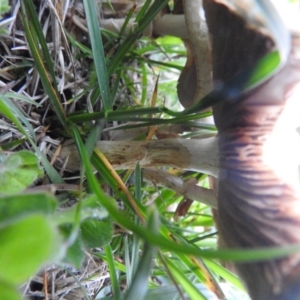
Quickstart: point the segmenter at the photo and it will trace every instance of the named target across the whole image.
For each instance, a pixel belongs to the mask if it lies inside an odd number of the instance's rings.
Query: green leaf
[[[54,258],[60,248],[56,241],[58,241],[57,234],[49,220],[40,215],[33,215],[5,226],[0,227],[0,280],[4,280],[13,284],[20,284],[34,274],[45,263]]]
[[[6,283],[7,282],[0,281],[0,291],[1,299],[4,300],[20,300],[22,299],[21,296],[16,289],[12,286]]]
[[[70,264],[77,268],[81,268],[83,261],[85,256],[83,250],[83,245],[81,239],[77,236],[73,244],[68,247],[64,261],[65,262]],[[63,224],[59,226],[60,231],[65,238],[67,239],[73,232],[73,228],[72,224]]]
[[[43,175],[43,171],[40,169],[38,158],[32,153],[28,151],[20,151],[17,153],[15,153],[8,157],[0,166],[0,190],[2,194],[11,194],[19,192],[23,190],[35,181],[35,180]]]
[[[14,218],[18,218],[23,217],[29,214],[37,213],[41,213],[47,215],[54,213],[57,206],[57,201],[52,195],[44,193],[35,193],[31,194],[27,194],[15,195],[7,196],[0,198],[0,222]]]
[[[98,200],[95,196],[94,194],[86,199],[81,201],[80,206],[81,204],[80,211],[80,222],[82,222],[87,219],[91,218],[95,219],[100,220],[107,218],[108,214],[106,210],[100,205]],[[74,205],[70,208],[63,210],[60,211],[53,216],[53,218],[57,224],[61,224],[68,223],[73,224],[75,221],[79,203],[75,204],[77,205]]]
[[[6,0],[1,0],[0,3],[0,18],[2,18],[3,14],[10,10],[11,7],[8,5],[8,1]]]
[[[86,247],[90,248],[101,247],[109,243],[112,237],[113,233],[113,225],[111,219],[108,218],[104,220],[91,219],[87,219],[82,222],[80,226],[81,230],[81,237]]]

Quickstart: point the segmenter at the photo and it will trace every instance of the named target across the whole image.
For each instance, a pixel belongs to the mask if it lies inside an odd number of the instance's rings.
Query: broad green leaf
[[[93,219],[101,220],[107,218],[108,214],[108,212],[99,204],[98,200],[95,196],[94,194],[81,202],[80,213],[80,222],[83,222],[84,220],[92,218]],[[79,203],[78,205],[74,205],[70,208],[63,210],[59,211],[58,213],[53,216],[53,218],[57,224],[74,223],[78,208]]]
[[[81,267],[85,256],[83,251],[83,247],[81,239],[77,236],[73,244],[68,247],[64,260],[64,262],[68,263],[73,265],[74,267],[79,268]],[[60,231],[65,238],[67,239],[73,232],[73,228],[72,224],[63,224],[59,226]]]
[[[20,300],[22,299],[21,296],[18,291],[14,287],[7,283],[2,281],[0,281],[0,291],[1,299],[4,300]]]
[[[111,219],[107,218],[103,220],[91,219],[87,219],[82,222],[80,226],[81,230],[81,238],[84,243],[86,247],[90,248],[101,247],[109,243],[112,237],[113,233],[113,225]]]
[[[40,215],[33,215],[13,223],[0,227],[0,280],[4,280],[13,284],[20,284],[34,274],[45,263],[55,257],[60,248],[57,243],[58,239],[57,234],[49,220]]]
[[[1,0],[0,3],[0,18],[2,18],[3,14],[10,10],[10,8],[9,4],[7,0]]]
[[[0,222],[14,218],[19,218],[29,214],[37,213],[41,213],[46,215],[54,213],[57,206],[57,201],[52,195],[44,193],[35,193],[31,194],[24,194],[5,196],[0,198]]]
[[[32,153],[28,151],[20,151],[13,154],[6,159],[0,166],[0,189],[1,193],[6,195],[15,193],[19,192],[23,190],[35,181],[35,180],[43,175],[43,171],[40,169],[38,158]]]

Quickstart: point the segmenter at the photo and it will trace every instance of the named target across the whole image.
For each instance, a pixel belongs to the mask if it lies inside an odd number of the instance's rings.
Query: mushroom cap
[[[187,59],[186,64],[178,80],[177,91],[180,103],[186,108],[198,101],[210,92],[212,88],[211,56],[211,49],[209,40],[209,36],[202,8],[202,0],[187,0],[182,3],[188,34],[188,40],[184,40],[187,51]],[[177,2],[177,12],[180,6]]]
[[[185,66],[182,71],[178,80],[177,88],[177,92],[179,100],[182,106],[186,108],[192,105],[195,101],[195,97],[198,93],[197,69],[196,62],[192,53],[191,46],[190,42],[188,40],[184,40],[184,43],[187,50],[187,60]]]
[[[276,172],[274,167],[265,160],[264,149],[278,122],[292,98],[292,90],[300,81],[300,58],[298,54],[300,49],[299,36],[295,35],[288,46],[292,49],[287,56],[283,68],[272,77],[248,93],[241,95],[237,102],[224,101],[213,106],[213,113],[219,133],[220,170],[218,188],[218,225],[219,233],[226,247],[251,249],[265,247],[278,247],[300,243],[300,193],[299,182],[295,181],[291,182]],[[277,48],[276,34],[272,30],[272,26],[267,26],[268,19],[251,21],[245,10],[243,15],[231,4],[238,2],[233,0],[203,0],[208,27],[212,37],[212,46],[213,76],[215,81],[223,82],[252,67],[263,57],[271,51]],[[259,300],[300,299],[300,289],[296,284],[300,278],[300,254],[296,253],[276,259],[266,259],[258,262],[240,263],[235,264],[236,269],[247,287],[252,299]],[[278,140],[277,146],[282,149],[281,156],[277,158],[283,160],[285,155],[289,155],[289,147]],[[239,5],[251,1],[239,1]],[[291,166],[297,169],[297,163]],[[252,20],[256,16],[252,14]],[[285,28],[279,28],[284,32]],[[251,12],[255,11],[254,7]]]

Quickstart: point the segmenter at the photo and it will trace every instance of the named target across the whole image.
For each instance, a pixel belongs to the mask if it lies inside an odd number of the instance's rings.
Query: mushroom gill
[[[269,143],[275,130],[287,124],[281,120],[293,98],[292,90],[300,83],[300,35],[295,33],[291,38],[291,49],[283,68],[268,80],[234,101],[224,101],[213,106],[215,122],[219,132],[220,167],[218,185],[218,222],[219,234],[226,248],[255,248],[283,246],[295,244],[300,244],[300,203],[299,180],[293,180],[278,171],[274,164],[274,160],[269,159],[266,148],[270,149]],[[215,82],[223,82],[244,70],[252,68],[257,61],[276,47],[276,41],[269,30],[263,27],[253,26],[223,0],[204,0],[204,6],[208,27],[212,37],[213,78]],[[256,300],[281,300],[300,299],[300,252],[282,258],[235,264],[237,271],[247,287],[251,297]],[[290,153],[289,145],[282,145],[281,140],[272,140],[272,147],[280,148],[278,160],[284,160]],[[297,162],[289,161],[289,171],[297,170]],[[264,4],[270,4],[266,1],[259,1]],[[294,111],[299,117],[299,111]]]

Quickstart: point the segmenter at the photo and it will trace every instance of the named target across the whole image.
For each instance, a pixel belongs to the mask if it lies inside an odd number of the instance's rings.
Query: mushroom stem
[[[169,35],[178,37],[184,39],[189,39],[186,23],[184,15],[178,15],[166,14],[161,17],[156,18],[148,27],[143,33],[146,36],[162,36]],[[125,21],[125,18],[118,18],[120,19],[112,18],[107,19],[101,19],[101,28],[111,31],[115,33],[119,33]],[[134,17],[129,20],[124,33],[128,34],[136,25]]]
[[[165,171],[151,168],[143,169],[144,178],[154,184],[165,187],[177,192],[177,194],[182,195],[187,198],[196,201],[203,203],[215,208],[217,207],[217,200],[215,194],[212,190],[201,187],[194,183],[185,182],[184,180]]]
[[[154,20],[153,23],[153,35],[156,36],[162,36],[169,35],[178,37],[184,39],[189,39],[189,35],[186,24],[186,19],[185,15],[178,15],[166,14],[161,17]]]
[[[125,22],[125,18],[109,18],[107,19],[101,19],[101,28],[119,34]],[[125,29],[125,33],[128,34],[133,28],[135,23],[135,19],[134,18],[130,18],[132,19],[129,19],[128,23]]]
[[[104,154],[111,164],[116,169],[134,169],[137,162],[143,167],[166,166],[192,170],[205,173],[216,177],[218,173],[218,166],[219,158],[217,145],[218,141],[216,137],[211,138],[186,140],[188,139],[168,139],[145,141],[98,141],[97,146]],[[68,159],[66,168],[70,170],[78,170],[80,165],[80,159],[75,145],[72,144],[63,146],[59,157],[62,161]]]

